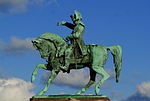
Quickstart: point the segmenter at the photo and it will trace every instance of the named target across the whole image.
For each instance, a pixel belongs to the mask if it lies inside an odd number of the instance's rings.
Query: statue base
[[[111,101],[108,97],[101,95],[44,95],[40,96],[33,96],[31,99],[30,97],[30,101]]]

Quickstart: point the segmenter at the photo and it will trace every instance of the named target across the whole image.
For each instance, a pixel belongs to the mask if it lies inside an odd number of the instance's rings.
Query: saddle
[[[76,62],[78,64],[82,63],[84,60],[84,62],[87,61],[89,52],[88,48],[89,49],[88,47],[90,46],[85,45],[84,48],[84,54],[82,53],[80,48],[78,46],[74,47],[76,48],[72,47],[72,52],[70,60],[71,64],[75,63]]]

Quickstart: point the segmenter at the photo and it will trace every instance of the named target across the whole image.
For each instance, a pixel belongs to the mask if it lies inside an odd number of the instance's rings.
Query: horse
[[[95,83],[96,75],[96,74],[100,74],[98,75],[102,76],[102,79],[97,82],[95,86],[95,94],[97,95],[99,94],[101,85],[111,76],[104,70],[104,66],[108,57],[108,52],[109,50],[113,57],[113,62],[115,67],[116,81],[117,82],[119,82],[119,80],[122,64],[122,49],[120,45],[115,45],[108,47],[100,45],[86,45],[87,53],[89,53],[85,56],[81,58],[78,58],[78,59],[74,57],[70,58],[70,63],[68,72],[69,71],[72,69],[80,69],[86,67],[88,67],[90,71],[90,78],[89,82],[85,85],[85,87],[75,93],[78,95],[85,92],[89,87]],[[63,51],[57,51],[63,49],[67,49],[69,46],[63,38],[56,34],[48,32],[45,33],[44,33],[36,39],[32,40],[33,47],[37,50],[38,50],[42,58],[47,60],[47,64],[38,64],[32,74],[31,78],[31,82],[33,82],[35,80],[35,76],[36,76],[39,69],[43,69],[51,71],[50,77],[49,77],[47,82],[45,86],[37,95],[43,95],[48,89],[50,85],[59,73],[61,71],[65,72],[59,67],[63,65],[64,61],[65,52]],[[59,57],[58,54],[61,54]]]

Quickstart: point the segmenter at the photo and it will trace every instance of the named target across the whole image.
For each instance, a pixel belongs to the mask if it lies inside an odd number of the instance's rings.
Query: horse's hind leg
[[[92,69],[97,73],[102,76],[102,79],[96,84],[95,89],[95,93],[98,94],[99,93],[99,89],[106,79],[107,80],[110,76],[109,75],[103,68],[106,62],[108,54],[107,51],[108,50],[104,47],[101,46],[97,47],[93,47],[92,50],[92,54],[93,58],[92,63]]]
[[[90,86],[94,84],[96,75],[96,72],[94,70],[90,69],[90,80],[89,81],[84,88],[83,88],[79,91],[75,93],[78,95],[85,92],[88,88],[89,89]]]
[[[102,76],[102,79],[97,83],[95,87],[95,91],[96,95],[98,94],[100,90],[99,90],[101,86],[110,76],[103,68],[104,67],[97,66],[93,66],[93,68],[98,74]]]

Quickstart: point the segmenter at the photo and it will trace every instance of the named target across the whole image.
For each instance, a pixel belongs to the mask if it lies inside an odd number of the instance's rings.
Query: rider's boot
[[[66,71],[68,70],[69,66],[70,62],[69,64],[69,59],[65,58],[65,65],[60,67],[62,69]]]
[[[71,53],[71,49],[73,48],[69,47],[65,52],[65,58],[64,56],[65,63],[64,61],[64,66],[61,66],[60,68],[66,71],[68,70],[70,63]]]
[[[88,54],[87,53],[86,47],[82,46],[81,48],[80,46],[82,56],[81,54],[82,58],[83,57]]]

